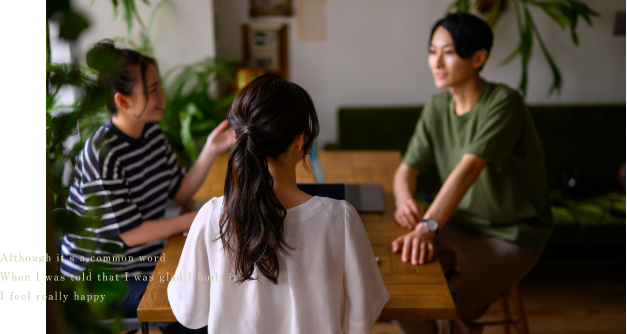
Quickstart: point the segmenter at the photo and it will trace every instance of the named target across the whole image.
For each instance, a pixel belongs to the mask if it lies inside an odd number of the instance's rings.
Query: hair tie
[[[242,133],[255,138],[259,138],[259,131],[253,126],[246,126],[243,131]]]

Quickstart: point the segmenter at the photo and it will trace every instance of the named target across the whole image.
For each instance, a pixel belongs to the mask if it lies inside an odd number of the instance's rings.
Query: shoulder
[[[117,138],[113,131],[105,125],[104,125],[97,129],[95,133],[86,140],[82,150],[78,156],[77,161],[83,162],[89,159],[89,162],[96,167],[97,163],[103,160],[103,158],[110,150],[111,144]]]
[[[327,197],[315,196],[307,202],[293,208],[288,209],[287,212],[286,220],[291,223],[300,224],[311,224],[313,221],[315,226],[324,229],[335,229],[345,222],[345,201],[332,199]]]
[[[147,122],[144,129],[144,137],[149,140],[157,137],[163,134],[162,128],[161,127],[158,123],[151,121],[152,122]]]
[[[345,200],[338,200],[325,197],[315,197],[316,201],[311,205],[315,211],[320,212],[325,212],[329,213],[334,216],[335,220],[337,221],[341,220],[340,217],[346,222],[354,221],[355,217],[359,217],[356,210],[350,203]]]
[[[84,149],[94,153],[99,153],[107,149],[107,148],[111,142],[116,139],[114,132],[108,127],[106,125],[102,125],[101,127],[97,129],[95,133],[91,136],[88,139],[85,143]]]
[[[217,228],[221,214],[223,200],[223,196],[219,197],[215,197],[210,200],[204,204],[197,214],[190,229],[190,235],[193,229],[197,233],[205,235],[205,233],[209,234],[212,229]]]
[[[145,127],[144,132],[144,136],[146,144],[150,146],[154,149],[154,148],[165,147],[166,154],[170,154],[172,151],[172,147],[168,140],[166,136],[163,132],[161,127],[158,123],[154,122],[148,122]]]
[[[338,200],[326,197],[315,196],[309,203],[307,203],[311,211],[318,212],[331,212],[333,213],[344,212],[344,208],[346,201],[344,200]]]
[[[504,84],[496,83],[486,82],[486,89],[488,90],[486,93],[486,101],[490,104],[500,104],[504,102],[507,103],[514,103],[519,105],[524,106],[524,102],[520,93],[516,90]]]
[[[452,97],[451,93],[447,90],[446,90],[433,95],[425,106],[425,110],[432,111],[430,112],[435,112],[439,110],[447,108],[449,104]]]
[[[447,90],[433,95],[430,99],[424,106],[420,117],[426,120],[430,120],[446,113],[452,97],[451,93]]]

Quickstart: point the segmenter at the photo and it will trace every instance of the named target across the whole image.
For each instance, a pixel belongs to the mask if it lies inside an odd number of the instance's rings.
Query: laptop
[[[357,184],[335,183],[326,183],[316,149],[315,144],[311,147],[310,158],[310,162],[316,183],[301,183],[297,184],[298,188],[302,191],[310,195],[315,196],[326,197],[339,200],[345,200],[349,203],[359,212],[363,212],[378,213],[385,212],[385,205],[382,188],[379,184]]]
[[[345,200],[353,206],[358,212],[369,213],[378,213],[385,212],[385,206],[382,188],[379,184],[356,184],[334,183],[299,183],[297,185],[300,190],[312,196],[326,197],[338,200]]]

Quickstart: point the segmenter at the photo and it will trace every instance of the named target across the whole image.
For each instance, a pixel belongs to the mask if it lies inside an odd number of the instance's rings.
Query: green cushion
[[[611,215],[611,209],[620,214],[625,212],[625,194],[609,192],[604,194],[583,198],[560,198],[552,193],[553,201],[561,204],[552,211],[556,227],[550,242],[552,244],[564,244],[582,246],[605,246],[624,245],[626,228],[625,217]],[[574,221],[576,230],[571,229]]]

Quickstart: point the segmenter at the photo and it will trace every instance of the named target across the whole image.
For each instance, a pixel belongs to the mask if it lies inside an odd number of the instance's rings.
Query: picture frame
[[[292,5],[292,0],[250,0],[250,17],[271,16],[291,16],[293,12]]]
[[[289,74],[288,71],[289,64],[288,55],[288,25],[283,23],[267,22],[257,22],[259,23],[243,24],[242,27],[243,55],[244,60],[249,62],[251,66],[263,68],[264,72],[277,74],[287,79]]]

